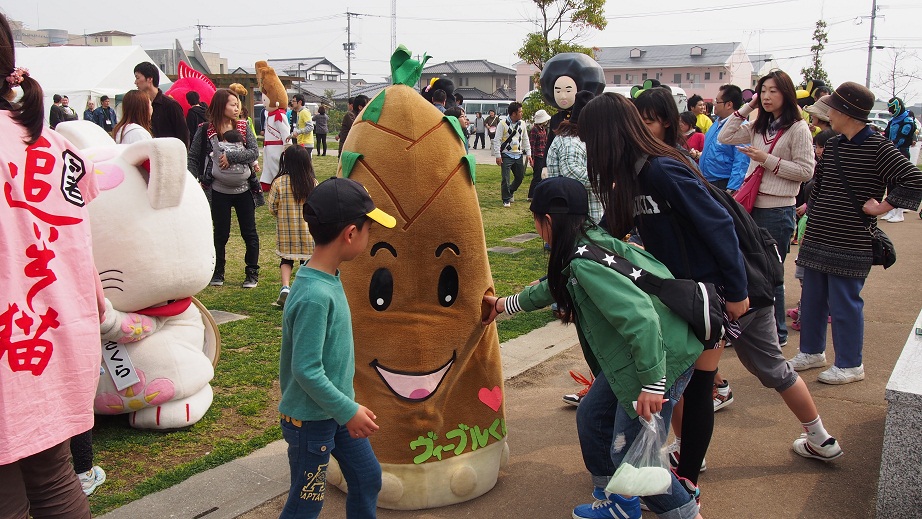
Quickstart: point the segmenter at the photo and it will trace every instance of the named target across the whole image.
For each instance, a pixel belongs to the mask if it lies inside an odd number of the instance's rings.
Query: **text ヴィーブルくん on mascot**
[[[479,205],[475,187],[474,157],[466,154],[457,118],[444,116],[412,88],[423,66],[401,46],[390,60],[395,84],[380,92],[359,114],[343,147],[340,173],[365,185],[378,207],[398,220],[393,230],[373,225],[367,252],[342,266],[341,278],[352,311],[355,343],[355,398],[377,414],[380,429],[370,438],[384,475],[378,506],[397,509],[421,509],[462,502],[484,494],[495,486],[500,466],[508,456],[504,410],[504,395],[499,344],[495,323],[485,327],[481,323],[481,304],[484,294],[494,293]],[[332,461],[328,481],[339,486],[345,483]]]
[[[210,383],[219,351],[219,335],[210,314],[191,297],[208,285],[215,263],[209,206],[203,192],[186,168],[186,150],[182,142],[174,138],[154,139],[127,145],[116,145],[102,129],[87,120],[60,124],[57,130],[93,159],[100,193],[88,207],[91,219],[94,258],[107,301],[105,320],[101,326],[103,368],[94,405],[97,414],[128,414],[133,428],[173,429],[192,425],[201,419],[212,403],[213,394]]]

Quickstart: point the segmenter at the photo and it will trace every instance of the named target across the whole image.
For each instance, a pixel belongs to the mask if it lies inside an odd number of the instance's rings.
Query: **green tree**
[[[810,66],[802,69],[801,73],[804,79],[804,83],[811,80],[821,80],[827,85],[831,85],[828,75],[823,66],[821,55],[828,41],[827,23],[821,19],[816,22],[813,38],[814,43],[811,47],[812,58]]]
[[[536,84],[546,62],[554,55],[565,52],[579,52],[594,57],[594,49],[581,45],[592,29],[603,30],[607,25],[604,13],[605,0],[533,0],[538,10],[539,17],[536,22],[539,26],[539,30],[528,34],[522,46],[517,53],[520,58],[538,69],[534,79]],[[544,109],[551,113],[556,112],[539,97],[525,100],[524,117],[529,118],[539,109]]]

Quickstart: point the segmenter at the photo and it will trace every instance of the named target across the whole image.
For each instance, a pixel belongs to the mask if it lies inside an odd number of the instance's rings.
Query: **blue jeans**
[[[597,487],[605,487],[640,431],[642,426],[637,418],[632,420],[620,404],[604,374],[599,372],[588,393],[583,397],[577,410],[577,430],[584,462],[592,477],[593,484]],[[647,496],[642,499],[654,513],[661,517],[694,517],[697,513],[697,507],[693,499],[673,474],[670,493],[654,496]],[[691,367],[673,385],[664,396],[669,401],[664,403],[661,415],[668,429],[673,407],[683,393],[692,373]]]
[[[502,152],[501,156],[502,160],[501,171],[501,196],[504,203],[511,201],[515,192],[521,184],[524,178],[525,170],[525,156],[523,155],[516,160]],[[510,170],[513,178],[510,184]]]
[[[279,519],[317,518],[322,508],[326,485],[326,475],[330,454],[336,459],[348,485],[346,504],[346,518],[376,518],[377,499],[382,483],[382,472],[368,439],[353,439],[346,427],[338,425],[334,420],[303,422],[300,428],[282,418],[281,425],[283,436],[288,445],[288,455],[291,474],[291,485],[288,498]]]
[[[801,331],[800,352],[810,354],[824,353],[826,346],[827,316],[832,315],[832,324],[833,346],[836,354],[835,365],[841,368],[852,368],[862,365],[863,336],[864,332],[863,303],[860,293],[865,282],[865,278],[841,277],[821,272],[805,267],[801,300]]]
[[[773,208],[753,208],[752,217],[759,226],[765,228],[777,242],[780,255],[783,264],[790,247],[792,236],[795,229],[795,210],[794,206]],[[775,318],[779,342],[784,343],[787,339],[788,333],[785,321],[785,305],[784,284],[775,288],[774,298]]]

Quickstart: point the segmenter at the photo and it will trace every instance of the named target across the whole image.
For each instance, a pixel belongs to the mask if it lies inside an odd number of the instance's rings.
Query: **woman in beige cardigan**
[[[757,96],[730,117],[718,136],[719,142],[726,144],[736,144],[741,151],[751,159],[747,174],[747,179],[759,165],[764,168],[763,178],[752,212],[753,219],[777,240],[782,263],[790,249],[791,237],[795,228],[795,198],[802,183],[812,178],[815,164],[811,133],[797,105],[795,87],[790,77],[784,71],[774,71],[760,78],[756,88]],[[787,343],[784,289],[782,285],[775,289],[775,315],[779,341],[782,347]],[[754,121],[744,125],[749,115],[759,107],[758,114]]]

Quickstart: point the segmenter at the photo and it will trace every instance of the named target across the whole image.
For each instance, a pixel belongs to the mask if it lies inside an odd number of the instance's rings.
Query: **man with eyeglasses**
[[[733,84],[727,84],[720,87],[718,94],[714,101],[714,111],[718,118],[706,133],[704,147],[699,159],[699,167],[705,179],[716,187],[727,190],[731,194],[735,193],[741,186],[749,165],[749,158],[732,145],[722,144],[718,141],[718,136],[723,126],[731,115],[743,105],[743,99],[741,89]]]

